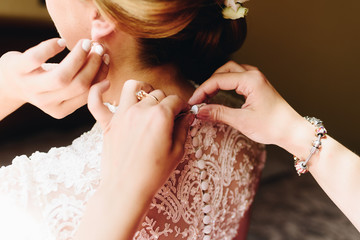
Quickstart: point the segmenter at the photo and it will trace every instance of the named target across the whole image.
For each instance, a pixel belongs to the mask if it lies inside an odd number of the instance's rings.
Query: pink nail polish
[[[89,52],[91,48],[91,40],[87,39],[85,39],[84,41],[83,39],[82,46],[82,47],[85,52]]]
[[[66,46],[66,41],[63,39],[59,39],[57,42],[58,45],[62,48]]]
[[[91,52],[93,52],[99,55],[99,56],[103,56],[105,51],[104,50],[104,46],[101,44],[97,42],[92,42],[91,48]]]
[[[104,51],[103,47],[100,45],[95,45],[93,48],[95,53],[96,53],[101,56],[103,55]]]
[[[103,62],[107,65],[109,65],[110,61],[110,56],[108,54],[104,54],[103,58]]]

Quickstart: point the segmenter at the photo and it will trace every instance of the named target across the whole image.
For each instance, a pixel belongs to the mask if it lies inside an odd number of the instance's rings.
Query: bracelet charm
[[[294,161],[295,168],[299,176],[303,174],[308,172],[308,168],[307,165],[310,159],[313,155],[315,153],[321,148],[321,139],[326,137],[327,131],[323,125],[323,122],[319,119],[312,117],[305,116],[304,118],[317,128],[315,130],[315,135],[317,138],[312,143],[312,148],[310,149],[310,153],[306,160],[302,160],[295,156],[294,157]]]

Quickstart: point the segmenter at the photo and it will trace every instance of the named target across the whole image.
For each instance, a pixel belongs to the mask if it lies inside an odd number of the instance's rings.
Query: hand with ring
[[[101,226],[114,226],[114,229],[107,229],[103,231],[97,229],[95,238],[92,234],[91,239],[132,239],[132,235],[136,230],[148,208],[153,197],[169,177],[180,161],[184,152],[184,144],[187,137],[188,128],[194,119],[194,115],[190,114],[174,119],[179,113],[189,109],[188,104],[175,95],[166,96],[161,90],[154,90],[149,84],[133,80],[129,80],[124,83],[118,107],[114,114],[103,104],[102,95],[109,87],[110,83],[107,81],[96,84],[90,89],[88,105],[91,112],[104,131],[103,136],[104,137],[101,168],[102,182],[95,195],[90,202],[78,232],[79,239],[87,239],[88,229],[95,225],[94,220],[100,211],[107,216],[104,221],[109,221],[109,225],[102,222]],[[117,235],[108,235],[115,232]]]

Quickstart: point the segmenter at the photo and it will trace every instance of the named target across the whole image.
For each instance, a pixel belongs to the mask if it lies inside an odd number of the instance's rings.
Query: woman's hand
[[[298,124],[304,124],[304,120],[277,92],[262,73],[257,68],[247,65],[240,65],[231,61],[221,67],[205,82],[195,91],[189,102],[191,105],[200,103],[215,95],[220,90],[234,90],[240,95],[242,95],[247,99],[240,109],[233,109],[225,106],[217,105],[208,105],[201,107],[197,117],[201,119],[223,122],[234,127],[251,139],[258,142],[266,144],[276,144],[282,146],[283,142],[289,139],[289,133],[294,126]]]
[[[107,81],[96,84],[90,90],[88,105],[91,112],[104,130],[104,139],[101,171],[102,179],[101,184],[94,196],[89,201],[75,239],[105,239],[109,240],[132,239],[137,229],[148,209],[152,198],[169,177],[183,156],[188,127],[194,118],[193,114],[174,120],[178,114],[189,106],[176,95],[167,96],[160,90],[153,90],[151,86],[145,83],[129,80],[124,84],[119,105],[115,113],[110,112],[108,108],[104,106],[101,95],[110,86]],[[139,102],[135,94],[141,90],[150,93],[154,98],[149,95]],[[100,219],[99,216],[106,216]]]
[[[91,112],[104,130],[104,140],[102,162],[102,171],[103,181],[109,183],[114,183],[124,184],[120,181],[129,181],[132,187],[140,187],[143,194],[154,195],[164,183],[175,168],[183,155],[183,150],[188,128],[191,120],[195,117],[190,115],[184,118],[180,118],[175,121],[175,118],[180,112],[189,106],[176,95],[167,96],[160,90],[153,90],[151,86],[145,83],[132,80],[125,82],[121,95],[120,102],[115,114],[111,112],[103,103],[101,95],[109,86],[108,82],[100,83],[93,86],[90,92],[88,104]],[[140,101],[136,98],[136,93],[141,90],[148,92],[156,98],[149,96]]]
[[[309,155],[309,151],[312,142],[315,138],[315,128],[298,114],[276,91],[264,76],[256,68],[246,65],[239,65],[233,62],[229,62],[222,67],[208,80],[199,87],[189,101],[190,105],[199,103],[216,94],[219,89],[228,90],[235,89],[238,94],[245,96],[247,102],[239,109],[233,109],[217,105],[207,105],[201,108],[197,118],[224,122],[236,128],[253,140],[264,143],[278,145],[301,159],[305,160]],[[321,149],[312,156],[308,164],[308,169],[322,188],[360,232],[360,208],[358,207],[360,200],[359,184],[360,180],[360,158],[355,154],[332,138],[328,136],[322,140]]]
[[[102,80],[106,77],[108,69],[109,56],[104,54],[104,50],[101,45],[96,45],[91,52],[92,44],[90,40],[81,40],[61,63],[57,64],[45,64],[47,60],[64,50],[65,46],[64,40],[56,38],[45,41],[23,53],[17,52],[9,52],[3,55],[0,59],[0,96],[3,101],[1,107],[0,120],[25,103],[28,102],[36,106],[48,114],[56,118],[61,118],[71,113],[86,103],[90,86],[95,82]]]

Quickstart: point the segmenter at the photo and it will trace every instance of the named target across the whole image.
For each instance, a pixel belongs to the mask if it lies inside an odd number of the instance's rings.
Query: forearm
[[[86,207],[85,213],[75,237],[76,240],[126,240],[133,239],[133,236],[147,211],[152,198],[141,195],[141,192],[131,187],[114,188],[106,187],[100,187],[93,197],[91,198]]]
[[[323,147],[319,153],[315,158],[310,160],[309,169],[311,173],[319,184],[328,195],[349,219],[360,232],[360,209],[359,205],[360,201],[360,189],[359,185],[360,181],[360,158],[336,141],[330,137],[327,137],[327,139],[323,140]]]
[[[360,210],[359,206],[360,198],[360,189],[359,185],[360,181],[360,158],[335,140],[329,136],[328,136],[322,140],[322,146],[320,150],[312,156],[308,164],[309,170],[317,182],[333,201],[349,219],[360,232]],[[294,122],[295,126],[297,127],[292,136],[285,142],[283,142],[282,147],[288,151],[301,159],[305,159],[308,157],[311,146],[311,142],[315,139],[315,127],[303,119]]]

